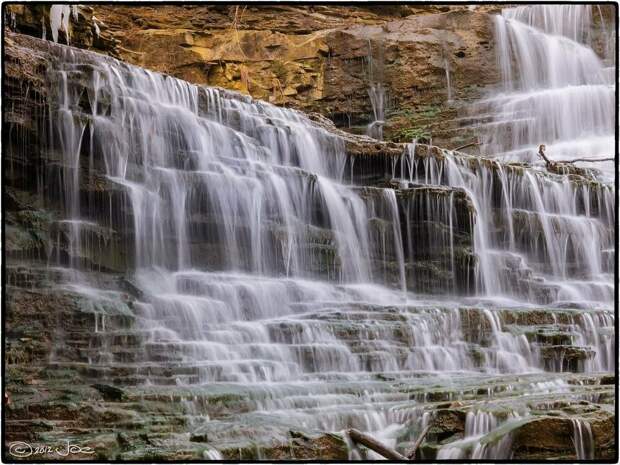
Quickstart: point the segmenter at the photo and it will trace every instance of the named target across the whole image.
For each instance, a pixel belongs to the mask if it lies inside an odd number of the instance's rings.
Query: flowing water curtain
[[[383,140],[383,127],[385,124],[385,116],[388,105],[388,97],[387,90],[384,84],[385,79],[384,74],[385,69],[384,48],[383,40],[378,39],[374,40],[375,44],[373,47],[373,39],[368,39],[368,81],[369,85],[367,90],[369,97],[372,110],[372,121],[369,123],[366,131],[369,136],[379,140]]]
[[[614,150],[613,133],[614,105],[613,62],[609,59],[601,59],[591,47],[592,21],[592,5],[534,5],[506,9],[495,17],[498,62],[503,82],[501,91],[475,106],[479,113],[493,115],[491,123],[482,125],[483,153],[507,161],[535,161],[537,146],[544,143],[548,146],[547,154],[554,160],[585,158],[604,158],[612,156]],[[613,167],[611,163],[599,165],[611,177]]]
[[[91,115],[79,108],[81,95],[60,95],[61,107],[56,125],[62,153],[67,155],[64,187],[67,221],[79,221],[80,153],[84,131],[88,125],[91,158],[104,159],[108,179],[126,189],[130,200],[134,226],[136,263],[140,267],[161,266],[180,270],[191,265],[190,252],[195,223],[188,221],[193,214],[213,215],[219,223],[211,226],[211,236],[227,244],[226,265],[231,269],[247,269],[262,273],[280,271],[282,263],[274,263],[275,250],[280,250],[288,273],[305,274],[303,250],[298,250],[308,229],[325,228],[332,232],[335,252],[342,268],[338,276],[343,280],[369,280],[365,205],[351,190],[339,184],[344,166],[343,142],[310,125],[301,114],[238,100],[215,97],[213,93],[179,81],[142,71],[133,74],[126,68],[117,69],[103,61],[93,65],[91,81],[87,90]],[[67,64],[67,70],[59,72],[61,93],[81,92],[74,82],[67,84],[66,75],[73,72],[74,64]],[[199,101],[203,92],[209,93],[207,114],[198,114]],[[226,124],[234,118],[233,126],[246,132],[240,134]],[[103,104],[106,113],[99,113]],[[266,116],[271,124],[264,124]]]
[[[613,189],[595,182],[579,187],[569,181],[414,144],[394,164],[392,187],[363,188],[343,184],[346,157],[343,141],[321,129],[301,114],[218,89],[202,88],[92,54],[62,49],[59,68],[49,76],[58,97],[53,105],[54,147],[61,154],[61,167],[50,166],[50,175],[63,199],[63,217],[70,244],[70,260],[53,262],[79,271],[91,269],[80,238],[104,227],[126,232],[132,281],[142,293],[131,312],[146,340],[135,363],[109,363],[102,368],[127,370],[146,383],[165,384],[169,372],[178,386],[241,383],[255,389],[247,402],[276,422],[293,417],[305,426],[334,431],[352,426],[365,431],[388,429],[396,417],[392,402],[410,403],[410,393],[395,391],[382,378],[416,384],[424,377],[456,372],[474,377],[514,372],[527,375],[545,370],[608,371],[614,366],[613,315],[609,308],[613,283],[608,267],[614,218]],[[555,359],[546,366],[538,343],[510,328],[517,315],[494,308],[462,309],[450,303],[423,304],[412,295],[429,283],[411,266],[431,262],[448,270],[443,288],[429,291],[460,300],[460,293],[476,294],[494,304],[562,303],[596,307],[563,322],[595,356],[575,368]],[[95,302],[112,298],[84,273],[74,288]],[[497,449],[472,440],[467,454],[500,459],[510,452],[508,441]],[[472,286],[462,284],[471,274],[458,275],[459,250],[471,235]],[[527,387],[531,392],[562,392],[566,384]],[[466,328],[470,318],[489,330],[478,337]],[[556,310],[544,315],[549,326],[566,316]],[[445,255],[421,255],[422,241],[433,250],[443,250]],[[103,194],[89,190],[96,183],[112,187]],[[103,317],[97,322],[97,333],[110,330]],[[421,404],[429,401],[426,390],[415,394]],[[473,427],[472,438],[492,431]],[[479,421],[500,429],[500,421]],[[427,150],[425,158],[416,157],[417,150]],[[412,226],[427,221],[412,235]],[[553,242],[557,230],[562,240]]]
[[[555,177],[542,172],[526,171],[518,167],[504,166],[496,162],[444,151],[442,161],[426,157],[405,164],[414,168],[403,172],[401,182],[423,183],[434,186],[449,186],[462,189],[471,205],[474,228],[474,245],[477,261],[477,289],[479,293],[494,296],[508,295],[532,302],[549,303],[556,301],[593,302],[608,303],[612,301],[613,279],[608,258],[612,247],[614,230],[613,187],[605,183],[590,181],[597,188],[585,190],[564,177]],[[412,145],[402,154],[402,159],[410,160]],[[450,243],[454,244],[454,223],[451,229]],[[433,208],[437,215],[441,211]],[[455,220],[452,213],[449,220]]]

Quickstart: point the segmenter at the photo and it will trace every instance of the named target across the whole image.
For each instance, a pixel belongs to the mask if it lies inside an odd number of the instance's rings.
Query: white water
[[[507,161],[541,162],[536,156],[539,144],[546,144],[546,155],[553,161],[582,159],[614,158],[614,103],[613,62],[598,57],[591,47],[592,5],[562,5],[531,5],[505,9],[495,20],[498,61],[503,81],[502,91],[478,105],[478,112],[491,117],[491,123],[482,131],[483,153]],[[577,165],[603,170],[609,178],[613,178],[614,162],[596,162]]]
[[[450,65],[449,61],[447,57],[444,57],[444,66],[446,78],[447,99],[448,103],[452,101],[452,89],[450,71]]]
[[[566,176],[549,175],[542,171],[528,171],[465,155],[443,152],[444,161],[438,161],[434,158],[412,158],[411,148],[403,154],[401,162],[402,178],[412,184],[445,185],[464,189],[475,212],[474,245],[478,259],[477,279],[479,292],[496,297],[509,295],[532,302],[554,303],[573,302],[583,305],[591,305],[596,302],[610,304],[613,300],[613,275],[606,258],[607,251],[613,248],[613,226],[615,219],[613,204],[614,189],[602,183],[595,191],[574,185]]]
[[[367,135],[379,140],[383,140],[383,127],[385,123],[385,108],[386,92],[384,86],[380,83],[372,83],[368,91],[373,113],[373,121],[368,126],[367,131]]]
[[[520,415],[514,411],[509,413],[505,419],[499,420],[494,413],[479,410],[468,412],[466,416],[464,438],[442,447],[438,452],[437,459],[442,460],[456,460],[468,459],[479,460],[500,459],[505,460],[511,458],[511,447],[512,437],[508,429],[513,425],[520,422]],[[508,431],[495,442],[487,442],[483,439],[492,433],[496,433],[500,428]]]
[[[594,460],[594,447],[592,431],[589,422],[578,419],[572,419],[573,431],[573,440],[578,461],[579,460]]]
[[[383,43],[379,42],[373,51],[372,42],[369,38],[368,43],[368,76],[369,84],[368,93],[372,109],[372,115],[373,119],[368,126],[366,132],[369,136],[379,140],[383,140],[383,128],[385,124],[385,114],[387,103],[387,90],[383,83],[384,79],[383,74],[384,63],[383,50]]]
[[[128,229],[131,279],[143,294],[131,310],[145,339],[138,361],[113,363],[149,385],[167,384],[172,370],[176,386],[219,387],[237,392],[247,388],[251,414],[297,427],[336,431],[352,427],[376,432],[394,445],[405,421],[421,422],[426,396],[437,383],[454,387],[452,379],[483,384],[494,376],[520,373],[526,392],[565,392],[567,384],[550,382],[548,371],[612,371],[615,365],[612,273],[604,252],[613,249],[614,191],[609,185],[580,186],[566,178],[441,151],[430,157],[419,157],[414,143],[394,163],[393,182],[399,189],[350,186],[344,179],[346,160],[343,142],[315,125],[302,114],[215,89],[199,87],[87,53],[63,48],[60,67],[51,73],[57,96],[53,143],[63,155],[62,192],[65,218],[60,221],[69,240],[72,289],[97,302],[114,303],[115,295],[102,293],[78,271],[88,267],[85,235],[96,228]],[[561,357],[542,358],[543,346],[512,327],[513,314],[500,309],[511,305],[526,313],[542,305],[580,307],[585,310],[550,311],[553,326],[572,334],[573,344],[593,352],[579,367],[568,366]],[[510,435],[492,446],[479,443],[483,436],[505,425],[489,414],[473,413],[467,423],[465,451],[454,444],[440,451],[440,457],[507,458],[510,454]],[[96,166],[124,197],[117,210],[95,212],[79,188],[92,173],[79,168]],[[424,298],[413,293],[424,272],[410,266],[436,259],[436,248],[449,252],[440,257],[450,272],[447,294]],[[459,235],[471,226],[476,264],[471,284],[456,274]],[[414,398],[379,381],[378,375],[426,389]],[[478,332],[464,329],[470,318],[463,305],[471,305],[480,319]],[[102,353],[91,364],[107,367],[112,364],[110,354]],[[102,314],[96,332],[108,331]],[[415,229],[424,219],[428,233]],[[513,419],[528,415],[524,408]],[[444,226],[436,234],[433,222]]]

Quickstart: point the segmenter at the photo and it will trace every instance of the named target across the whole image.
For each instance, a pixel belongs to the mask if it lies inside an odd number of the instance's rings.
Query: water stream
[[[444,58],[444,66],[446,79],[447,99],[448,103],[452,102],[452,88],[450,70],[450,64],[448,59],[446,55]]]
[[[535,161],[538,145],[547,145],[547,156],[555,161],[580,159],[614,158],[614,101],[614,63],[611,58],[598,56],[591,47],[593,5],[531,5],[507,9],[495,17],[498,61],[503,81],[502,91],[480,103],[477,111],[492,120],[482,132],[483,152],[506,161]],[[593,167],[603,170],[609,178],[613,178],[614,162],[584,163],[578,166]],[[607,38],[607,47],[612,46],[613,38]]]
[[[94,54],[56,45],[61,58],[50,74],[53,95],[50,146],[60,153],[59,165],[49,166],[58,182],[52,189],[64,204],[56,240],[71,243],[68,260],[57,246],[49,265],[68,270],[66,288],[106,307],[124,304],[91,279],[93,246],[111,254],[106,244],[93,240],[109,230],[121,231],[129,279],[141,295],[131,310],[142,345],[124,359],[101,348],[89,361],[102,378],[118,368],[117,380],[141,386],[214,389],[242,396],[245,409],[232,420],[265,426],[266,437],[277,426],[338,432],[351,427],[376,433],[394,446],[406,436],[404,425],[414,425],[411,438],[431,419],[424,407],[438,385],[454,399],[502,380],[512,390],[543,396],[570,391],[562,372],[605,373],[615,369],[613,294],[614,186],[596,180],[582,181],[412,143],[393,161],[390,185],[361,186],[348,176],[345,143],[300,113],[215,88],[199,87]],[[492,135],[486,146],[520,159],[532,146],[545,141],[552,155],[591,156],[612,153],[613,87],[602,77],[603,62],[589,49],[580,24],[563,7],[522,6],[497,17],[498,42],[504,61],[506,91],[487,102],[513,135]],[[464,438],[440,450],[438,458],[510,458],[510,434],[493,443],[482,441],[489,433],[510,429],[530,415],[525,401],[501,419],[486,411],[472,409],[467,415]],[[544,343],[545,329],[567,338],[584,356],[572,358]],[[590,453],[589,426],[575,423],[575,446],[580,458]],[[216,443],[230,441],[224,420],[202,423]],[[112,334],[104,310],[95,332]],[[380,83],[370,93],[383,109]],[[83,186],[95,183],[106,186],[99,194]],[[200,411],[200,403],[189,401],[193,412]],[[207,458],[221,457],[214,447]]]
[[[387,105],[387,90],[384,84],[384,66],[383,43],[379,40],[374,48],[370,39],[368,41],[368,79],[369,83],[368,92],[372,110],[372,121],[368,124],[366,134],[378,140],[383,140],[383,127],[385,124],[385,113]]]

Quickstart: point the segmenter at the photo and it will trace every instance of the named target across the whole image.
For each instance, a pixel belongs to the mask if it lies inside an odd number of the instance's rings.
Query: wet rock
[[[369,80],[367,61],[371,58],[381,66],[384,83],[395,111],[385,127],[387,136],[400,141],[409,141],[414,133],[432,133],[435,140],[464,138],[456,123],[444,124],[449,120],[455,120],[456,111],[446,102],[444,56],[449,56],[455,97],[467,99],[481,94],[483,85],[497,83],[498,73],[493,66],[480,66],[495,62],[492,47],[492,24],[487,13],[495,9],[486,5],[470,11],[465,5],[442,9],[430,7],[406,7],[396,13],[386,6],[379,8],[325,6],[320,8],[303,6],[268,6],[258,9],[229,6],[166,6],[158,8],[96,5],[78,8],[78,19],[70,18],[71,43],[79,47],[100,51],[133,63],[196,83],[233,89],[275,103],[318,112],[332,118],[341,127],[366,126],[372,113],[367,91]],[[14,5],[10,9],[15,18],[13,30],[40,37],[45,23],[49,33],[49,6]],[[60,42],[66,43],[65,33],[60,31]]]
[[[119,445],[122,449],[127,449],[131,446],[131,442],[130,439],[126,433],[122,432],[118,432],[117,434],[117,438],[116,438]]]
[[[101,393],[104,399],[110,401],[121,402],[127,398],[126,392],[122,389],[114,386],[102,384],[95,384],[91,386]]]
[[[190,436],[190,441],[195,442],[209,442],[208,436],[209,435],[205,432],[201,433],[192,433]]]
[[[536,419],[517,429],[514,435],[513,443],[514,459],[540,459],[544,457],[564,457],[568,458],[574,456],[574,448],[572,442],[572,428],[570,420],[561,418],[548,417]]]
[[[306,435],[291,431],[291,440],[289,444],[270,448],[265,448],[261,452],[265,454],[265,458],[272,460],[313,460],[319,457],[322,460],[348,460],[348,447],[343,438],[336,434]]]
[[[547,345],[542,347],[542,356],[547,366],[555,371],[569,371],[576,372],[583,371],[584,361],[591,359],[595,356],[595,352],[588,347],[569,346],[561,345]]]
[[[96,18],[92,6],[81,5],[69,13],[68,23],[69,31],[59,28],[58,32],[58,42],[67,44],[81,48],[92,49],[118,57],[118,47],[119,41],[110,35],[107,27],[101,20]],[[8,23],[10,30],[50,40],[53,39],[50,20],[50,5],[11,5],[4,14],[12,18]]]
[[[541,460],[547,458],[563,458],[568,460],[577,458],[575,450],[575,422],[570,418],[544,416],[533,420],[517,428],[513,433],[513,443],[514,459],[531,460]],[[594,458],[610,457],[611,450],[615,447],[615,432],[613,415],[602,410],[595,409],[597,413],[576,417],[577,421],[587,422],[592,432],[591,439],[588,433],[584,431],[582,439],[586,450],[593,454]]]
[[[615,458],[617,454],[616,443],[617,434],[615,418],[612,414],[602,411],[593,416],[590,416],[587,420],[590,424],[593,436],[593,440],[595,447],[594,454],[594,458],[610,460]]]
[[[440,442],[450,438],[454,439],[454,436],[459,436],[463,434],[465,430],[465,421],[466,415],[463,411],[455,409],[441,409],[436,411],[432,424],[432,426],[428,434],[430,438],[434,438],[435,442]]]

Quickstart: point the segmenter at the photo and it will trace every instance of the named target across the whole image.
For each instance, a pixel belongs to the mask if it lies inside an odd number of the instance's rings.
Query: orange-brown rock
[[[499,80],[494,47],[492,15],[501,12],[500,5],[347,5],[159,5],[155,6],[103,4],[90,4],[80,8],[79,19],[71,18],[71,44],[113,55],[127,62],[172,75],[191,82],[232,89],[277,104],[320,113],[351,132],[362,132],[373,119],[368,89],[371,81],[381,81],[387,92],[388,100],[384,133],[388,140],[406,142],[413,138],[432,139],[435,144],[452,148],[468,144],[475,140],[475,134],[462,128],[457,117],[462,116],[469,103],[482,95]],[[41,37],[43,24],[49,25],[49,5],[10,5],[6,11],[12,16],[5,22],[18,31]],[[596,46],[604,29],[602,24],[613,16],[613,7],[601,6],[594,15],[599,27],[593,37]],[[448,101],[448,68],[452,99]],[[59,42],[66,42],[66,36],[61,32]]]
[[[71,21],[73,30],[85,29],[84,24],[96,22],[100,33],[72,34],[72,44],[114,55],[125,61],[197,83],[233,89],[274,103],[318,112],[333,119],[341,127],[366,126],[372,113],[368,90],[370,80],[383,80],[391,102],[392,113],[386,132],[395,134],[395,140],[407,139],[396,134],[401,128],[422,125],[430,129],[439,116],[453,118],[455,113],[447,103],[445,65],[450,67],[454,97],[464,99],[477,95],[480,86],[497,81],[492,48],[492,29],[488,13],[491,7],[445,6],[305,6],[283,5],[238,6],[234,5],[174,5],[142,6],[90,4],[78,21]],[[40,36],[41,21],[47,21],[45,7],[22,7],[15,9],[17,30]],[[108,49],[97,42],[98,37],[106,37]],[[416,112],[413,121],[406,111]]]

